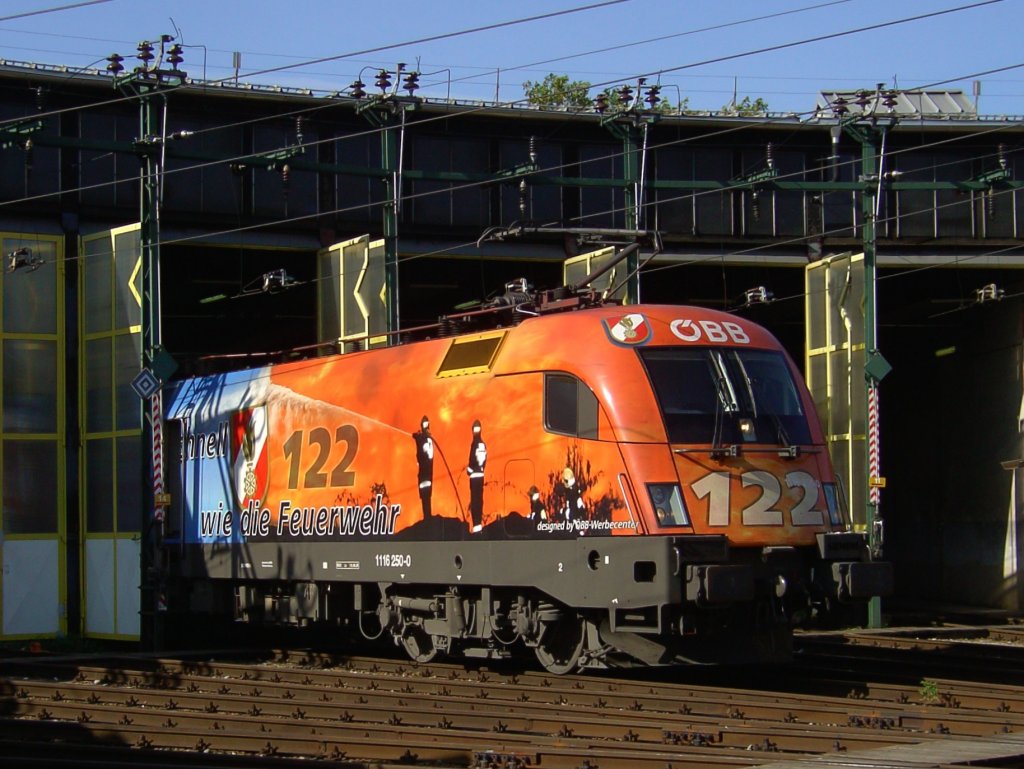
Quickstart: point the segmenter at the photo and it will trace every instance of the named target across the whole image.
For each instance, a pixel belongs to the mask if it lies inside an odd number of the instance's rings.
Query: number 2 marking
[[[778,479],[773,475],[765,471],[751,471],[741,475],[742,487],[759,486],[762,494],[752,503],[742,511],[742,523],[746,526],[783,526],[783,513],[773,508],[781,496],[781,487]]]
[[[761,491],[757,498],[741,511],[741,519],[744,526],[784,526],[783,511],[774,508],[782,495],[781,483],[777,477],[766,471],[747,471],[740,476],[743,488],[758,487]],[[730,522],[731,500],[731,475],[727,472],[713,472],[706,475],[690,486],[698,499],[708,498],[708,525],[716,527],[728,526]],[[790,515],[793,526],[823,525],[823,513],[815,507],[818,503],[820,486],[813,476],[804,471],[794,471],[786,474],[785,481],[788,489],[801,489],[803,493],[800,499],[792,508]]]
[[[816,480],[808,473],[801,471],[795,471],[787,474],[786,483],[789,488],[802,488],[804,492],[802,499],[794,506],[791,512],[793,526],[814,525],[822,525],[824,521],[822,510],[814,509],[818,501],[820,487]]]

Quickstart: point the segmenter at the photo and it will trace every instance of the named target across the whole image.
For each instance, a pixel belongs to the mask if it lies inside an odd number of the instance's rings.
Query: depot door
[[[336,243],[319,251],[317,261],[318,299],[318,342],[323,343],[322,353],[327,354],[388,345],[387,322],[388,317],[385,286],[385,240],[371,241],[367,234],[347,241]]]
[[[67,628],[65,564],[66,520],[64,326],[64,266],[62,238],[0,232],[0,250],[6,261],[0,279],[0,444],[0,590],[0,639],[33,638],[63,634]]]
[[[824,258],[807,266],[805,274],[806,318],[806,379],[817,408],[836,472],[844,486],[854,526],[862,530],[865,525],[865,490],[867,486],[865,451],[866,419],[864,365],[864,282],[863,255],[847,253]]]
[[[140,544],[142,525],[141,400],[130,385],[141,369],[141,261],[139,224],[135,224],[85,237],[82,241],[80,268],[80,391],[81,477],[82,573],[84,632],[87,636],[126,639],[138,638],[140,626]]]

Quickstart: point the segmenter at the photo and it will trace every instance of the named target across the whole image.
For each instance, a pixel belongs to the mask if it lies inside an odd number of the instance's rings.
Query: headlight
[[[754,422],[751,418],[740,418],[738,421],[740,433],[743,441],[746,442],[756,442],[757,438]]]
[[[680,486],[676,483],[649,483],[647,487],[652,506],[655,511],[658,525],[663,527],[674,526],[690,526],[690,521],[685,506]]]

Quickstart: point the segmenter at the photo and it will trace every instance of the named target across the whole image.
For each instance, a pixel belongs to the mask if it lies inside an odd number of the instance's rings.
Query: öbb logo
[[[717,343],[732,342],[738,344],[750,344],[750,337],[738,323],[726,321],[720,323],[715,321],[707,320],[702,320],[695,322],[689,319],[678,319],[671,322],[670,327],[673,334],[685,342],[697,342],[704,338],[707,342]]]

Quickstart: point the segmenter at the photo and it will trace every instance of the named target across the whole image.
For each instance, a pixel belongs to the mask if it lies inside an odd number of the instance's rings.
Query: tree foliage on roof
[[[590,96],[591,82],[582,80],[571,80],[568,74],[549,73],[540,81],[527,81],[523,83],[524,94],[529,104],[542,109],[555,109],[575,111],[590,110],[595,106]],[[682,98],[676,105],[663,96],[664,92],[657,85],[653,90],[657,97],[653,103],[647,96],[652,89],[646,89],[639,93],[635,92],[632,86],[628,87],[629,99],[623,96],[625,85],[604,88],[599,95],[606,109],[619,110],[635,109],[639,111],[659,113],[665,115],[686,113],[689,109],[689,98]],[[740,102],[733,101],[723,106],[719,112],[727,115],[744,116],[766,115],[769,110],[769,104],[761,97],[754,99],[745,95]]]
[[[587,81],[575,80],[571,81],[568,75],[551,73],[539,81],[526,81],[523,85],[525,97],[531,106],[548,109],[588,109],[592,106],[589,94],[591,83]]]
[[[733,101],[725,105],[720,109],[723,113],[740,116],[751,116],[766,115],[769,110],[769,105],[762,97],[758,97],[754,100],[751,100],[750,96],[745,96],[742,100],[738,102]]]

